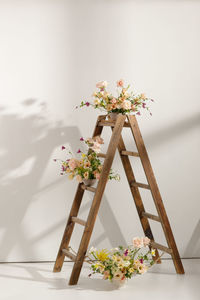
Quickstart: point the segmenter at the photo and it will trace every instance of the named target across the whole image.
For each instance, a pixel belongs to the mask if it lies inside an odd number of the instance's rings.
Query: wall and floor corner
[[[69,147],[74,155],[79,147],[79,138],[91,136],[98,113],[89,109],[75,110],[74,108],[81,100],[90,98],[97,81],[107,79],[113,92],[115,80],[123,78],[137,90],[144,92],[156,101],[151,107],[153,116],[144,113],[138,120],[179,249],[182,257],[200,257],[199,182],[200,114],[199,93],[200,62],[198,58],[200,50],[199,24],[200,2],[196,1],[116,0],[98,0],[71,1],[63,0],[17,1],[0,1],[0,83],[0,190],[1,194],[0,207],[0,261],[46,261],[55,259],[77,184],[59,176],[59,166],[53,162],[53,158],[62,156],[60,149],[63,144]],[[98,247],[110,247],[130,242],[133,236],[143,234],[142,230],[119,157],[117,154],[112,168],[122,174],[120,183],[112,182],[108,184],[92,238],[91,245]],[[140,164],[132,157],[132,162],[138,181],[145,182],[145,178]],[[142,193],[147,211],[154,213],[152,199],[148,191]],[[81,219],[86,217],[91,199],[87,194],[81,210]],[[157,240],[164,243],[164,238],[158,224],[152,224]],[[124,131],[127,148],[135,150],[135,146],[128,132]],[[77,231],[71,245],[76,249],[82,232]],[[105,129],[104,138],[108,141],[109,129]]]

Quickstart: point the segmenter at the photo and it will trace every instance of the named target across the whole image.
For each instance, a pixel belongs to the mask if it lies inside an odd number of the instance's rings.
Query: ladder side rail
[[[73,268],[70,279],[69,285],[73,285],[77,284],[83,263],[86,254],[90,239],[96,219],[100,205],[101,201],[105,188],[110,170],[118,144],[118,143],[123,126],[125,120],[125,116],[119,115],[116,121],[110,141],[101,174],[93,200],[88,216],[85,228],[81,241],[78,251],[76,261]]]
[[[147,218],[144,218],[142,214],[146,211],[145,210],[140,193],[138,187],[131,186],[133,181],[134,183],[135,179],[135,178],[131,164],[128,156],[124,156],[122,151],[126,151],[126,149],[122,136],[121,136],[119,141],[118,148],[118,149],[120,156],[125,172],[129,185],[136,207],[139,217],[145,236],[146,236],[153,241],[154,241],[154,239],[150,224]],[[155,260],[157,260],[157,263],[161,263],[161,261],[159,258],[159,254],[157,248],[156,251]]]
[[[172,256],[175,267],[178,274],[183,274],[184,270],[180,257],[176,244],[165,208],[162,200],[156,180],[153,171],[148,155],[138,124],[137,120],[135,116],[128,116],[129,124],[130,122],[131,129],[140,157],[144,170],[149,186],[150,186],[153,199],[159,216],[161,220],[161,222],[163,229],[168,245],[172,250]]]
[[[62,268],[65,256],[62,250],[67,248],[69,244],[73,231],[75,223],[73,223],[71,218],[73,217],[77,217],[82,200],[84,192],[85,191],[81,188],[81,184],[79,184],[77,188],[76,194],[72,205],[64,233],[62,239],[59,250],[57,256],[54,266],[53,272],[60,272]]]

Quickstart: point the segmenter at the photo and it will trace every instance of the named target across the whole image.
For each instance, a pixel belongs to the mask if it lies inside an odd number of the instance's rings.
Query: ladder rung
[[[152,214],[146,212],[142,212],[142,216],[153,220],[156,221],[161,222],[160,217],[158,216],[156,216]]]
[[[115,122],[114,121],[106,120],[101,120],[98,124],[98,126],[109,126],[114,127],[115,126]],[[128,122],[124,122],[123,128],[124,127],[130,127],[130,123]]]
[[[85,226],[86,225],[86,221],[83,220],[79,218],[75,217],[71,217],[72,222],[80,224],[80,225]]]
[[[149,189],[150,191],[150,186],[147,184],[145,184],[137,182],[133,182],[131,185],[131,186],[144,188],[145,189]]]
[[[154,248],[161,250],[167,253],[172,254],[172,249],[164,246],[155,242],[151,242],[151,246]]]
[[[96,188],[84,185],[83,183],[81,186],[82,189],[90,191],[95,193],[96,192]]]
[[[98,158],[99,157],[106,158],[106,154],[102,153],[97,153]]]
[[[66,249],[62,249],[63,254],[69,258],[73,261],[76,261],[76,256],[70,252],[70,251]]]
[[[130,151],[121,151],[121,155],[133,156],[138,157],[139,157],[139,153]]]

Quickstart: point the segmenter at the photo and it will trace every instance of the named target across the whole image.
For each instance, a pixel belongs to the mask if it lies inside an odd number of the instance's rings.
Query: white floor
[[[157,265],[144,275],[133,278],[122,289],[115,289],[110,282],[102,280],[100,276],[89,278],[88,275],[90,271],[87,264],[83,267],[79,281],[78,286],[68,286],[68,281],[72,265],[70,262],[65,262],[61,273],[52,273],[53,263],[20,263],[0,264],[0,299],[3,300],[37,300],[35,299],[60,300],[69,299],[74,300],[95,299],[93,300],[104,299],[135,299],[170,300],[174,299],[200,300],[200,260],[196,259],[190,259],[188,260],[183,260],[186,275],[179,275],[175,274],[173,264],[171,260],[164,260],[161,265]]]

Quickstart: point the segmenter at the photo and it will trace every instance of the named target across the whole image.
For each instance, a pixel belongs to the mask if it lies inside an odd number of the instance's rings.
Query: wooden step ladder
[[[104,126],[110,126],[112,130],[112,134],[106,155],[102,153],[98,156],[105,158],[100,178],[96,188],[86,186],[81,183],[78,186],[63,236],[54,267],[54,272],[58,272],[61,271],[65,256],[74,261],[74,265],[69,282],[69,285],[76,285],[78,281],[89,243],[102,198],[105,188],[116,150],[118,148],[121,159],[131,191],[145,235],[151,240],[151,246],[156,249],[156,255],[155,259],[160,263],[158,249],[163,251],[171,255],[177,274],[184,274],[184,270],[175,241],[166,212],[162,200],[150,162],[135,116],[118,115],[116,121],[110,120],[106,120],[106,116],[104,115],[98,117],[94,132],[93,137],[101,135]],[[140,157],[144,170],[148,184],[140,183],[136,181],[128,156]],[[94,197],[92,203],[87,220],[86,222],[77,217],[84,193],[86,190],[94,193]],[[75,255],[69,251],[69,243],[71,238],[75,223],[85,227],[77,254]],[[148,218],[161,223],[166,239],[168,246],[168,248],[154,241]],[[156,216],[145,211],[139,189],[142,188],[150,190],[157,210],[158,215]],[[138,152],[127,151],[124,144],[121,133],[123,127],[128,127],[131,129],[136,145]]]

